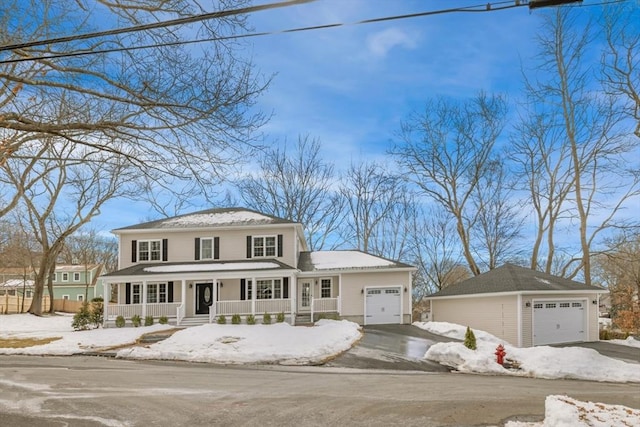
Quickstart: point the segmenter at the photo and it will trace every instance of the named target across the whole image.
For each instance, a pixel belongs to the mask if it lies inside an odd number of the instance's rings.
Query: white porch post
[[[291,317],[291,325],[295,327],[295,320],[297,308],[297,280],[295,276],[291,276],[289,280],[290,280],[290,287],[289,291],[290,291],[291,314],[290,319]]]
[[[147,281],[143,279],[142,286],[142,312],[142,316],[143,320],[146,316],[147,292]]]
[[[181,281],[181,304],[185,306],[185,310],[186,308],[186,281],[187,280],[183,279]]]
[[[251,308],[251,312],[255,317],[256,311],[255,313],[256,303],[256,289],[257,291],[256,278],[252,276],[251,282],[252,280],[252,293]]]
[[[337,305],[338,315],[341,316],[341,311],[342,291],[342,274],[339,274],[338,277],[338,285],[339,289],[338,292],[338,296]]]
[[[213,319],[217,313],[217,309],[218,289],[218,282],[216,278],[214,278],[212,282],[213,283],[212,288],[212,303],[209,309],[210,311],[210,319]]]
[[[103,282],[103,326],[104,328],[108,319],[108,308],[110,297],[110,283],[106,282]]]

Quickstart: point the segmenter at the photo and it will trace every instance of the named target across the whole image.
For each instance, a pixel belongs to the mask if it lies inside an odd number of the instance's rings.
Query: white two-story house
[[[378,257],[358,251],[308,251],[301,224],[242,208],[224,208],[207,210],[144,223],[113,230],[119,239],[119,269],[102,277],[106,296],[114,286],[117,290],[117,303],[105,301],[105,325],[111,325],[120,314],[127,320],[134,315],[159,317],[164,316],[179,326],[214,321],[218,316],[253,315],[259,320],[266,312],[274,316],[282,312],[291,324],[316,320],[325,313],[362,324],[411,323],[411,276],[415,268],[407,264]]]

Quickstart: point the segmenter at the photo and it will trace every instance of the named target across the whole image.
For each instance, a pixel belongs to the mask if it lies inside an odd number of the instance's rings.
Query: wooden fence
[[[24,305],[22,296],[3,295],[5,296],[0,296],[0,314],[9,314],[27,312],[32,302],[32,298],[24,298]],[[82,301],[76,301],[60,299],[53,300],[54,311],[73,313],[77,312],[82,306]],[[42,311],[45,312],[49,310],[50,306],[50,300],[48,295],[44,295],[43,300]]]

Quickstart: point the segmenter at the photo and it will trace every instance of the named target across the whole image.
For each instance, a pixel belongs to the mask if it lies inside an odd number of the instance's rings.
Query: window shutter
[[[173,287],[174,283],[173,281],[169,281],[167,284],[167,302],[169,303],[173,303],[174,291]]]
[[[247,245],[246,252],[246,256],[247,258],[251,258],[252,256],[252,236],[247,236],[246,241]]]
[[[131,304],[131,283],[126,283],[125,286],[125,304]]]
[[[241,285],[240,294],[240,300],[246,300],[246,296],[245,283],[246,283],[245,279],[240,279],[240,287]]]
[[[135,263],[137,260],[137,242],[136,240],[132,240],[131,257],[131,262]]]
[[[214,237],[214,259],[219,259],[219,237]]]
[[[195,242],[194,259],[196,260],[200,260],[200,238],[195,238]]]
[[[288,277],[284,277],[283,280],[283,297],[284,299],[288,299],[289,298],[288,293],[289,295],[289,279]]]
[[[282,257],[283,255],[283,236],[282,234],[278,234],[277,237],[277,255],[278,257]]]
[[[168,239],[162,239],[162,261],[168,261]]]

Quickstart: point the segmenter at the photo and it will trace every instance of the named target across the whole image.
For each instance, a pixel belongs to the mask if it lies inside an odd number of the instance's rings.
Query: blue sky
[[[522,89],[522,72],[530,69],[536,50],[535,36],[542,22],[543,8],[531,11],[526,7],[483,13],[455,13],[303,32],[271,35],[246,39],[247,49],[244,53],[253,60],[257,72],[274,77],[270,87],[258,100],[256,108],[273,116],[262,129],[267,143],[295,142],[298,136],[307,134],[321,141],[325,159],[335,162],[339,170],[347,167],[351,161],[376,160],[389,164],[391,160],[384,155],[391,146],[402,121],[415,111],[419,111],[428,99],[439,95],[468,99],[480,91],[504,93],[509,101],[512,115]],[[480,2],[457,0],[445,1],[439,0],[320,0],[306,4],[260,12],[248,18],[257,33],[333,23],[349,23],[374,18],[449,8],[473,6]],[[107,230],[132,224],[150,217],[145,204],[114,200],[91,225]],[[595,13],[596,7],[578,7],[585,15]]]

